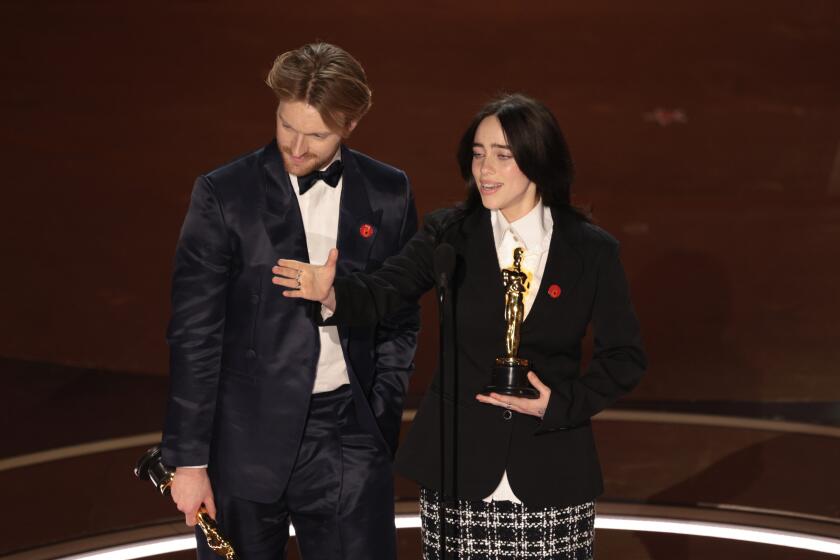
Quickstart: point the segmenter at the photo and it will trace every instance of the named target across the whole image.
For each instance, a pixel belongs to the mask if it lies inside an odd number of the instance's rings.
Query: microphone
[[[448,243],[441,243],[435,248],[434,255],[434,269],[437,287],[441,289],[445,289],[455,267],[456,259],[456,255],[454,247]]]

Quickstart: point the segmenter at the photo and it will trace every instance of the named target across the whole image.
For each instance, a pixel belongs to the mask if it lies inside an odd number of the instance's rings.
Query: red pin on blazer
[[[555,299],[559,297],[561,295],[562,291],[561,287],[557,284],[551,284],[548,288],[548,292],[549,296]]]
[[[374,229],[372,225],[368,224],[363,224],[359,229],[360,235],[364,238],[370,238],[374,233]]]

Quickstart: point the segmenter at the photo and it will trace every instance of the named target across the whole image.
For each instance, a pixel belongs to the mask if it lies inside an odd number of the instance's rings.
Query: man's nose
[[[305,154],[307,149],[307,146],[304,135],[298,133],[294,138],[291,145],[292,155],[299,157]]]

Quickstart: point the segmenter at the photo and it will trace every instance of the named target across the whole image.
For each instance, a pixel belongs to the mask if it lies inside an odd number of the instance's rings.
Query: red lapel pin
[[[561,295],[562,291],[561,287],[557,284],[553,284],[549,286],[548,291],[549,296],[555,299],[559,297]]]
[[[372,225],[368,224],[363,224],[359,229],[360,235],[364,238],[370,238],[374,233],[374,229]]]

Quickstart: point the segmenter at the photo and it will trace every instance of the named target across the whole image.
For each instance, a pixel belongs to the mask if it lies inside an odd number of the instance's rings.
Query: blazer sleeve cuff
[[[345,278],[336,278],[333,286],[336,304],[335,309],[331,311],[321,304],[316,304],[319,311],[315,315],[316,321],[319,326],[330,326],[347,325],[348,321],[346,310],[347,311],[348,306],[344,305],[347,301],[349,296],[348,292],[347,281]]]
[[[563,395],[564,391],[552,389],[546,409],[542,419],[538,427],[534,433],[537,435],[570,428],[567,422],[568,414],[568,409],[570,402],[569,396]]]

